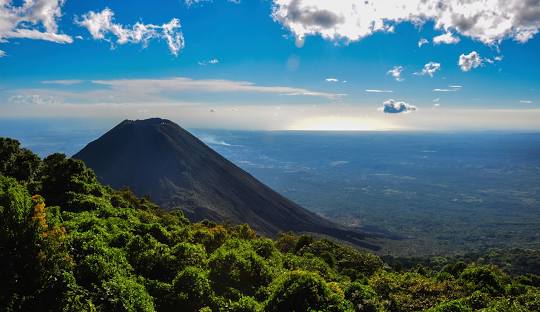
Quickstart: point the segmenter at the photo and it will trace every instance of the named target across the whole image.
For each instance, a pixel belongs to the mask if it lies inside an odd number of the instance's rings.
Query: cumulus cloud
[[[473,51],[468,54],[461,54],[459,58],[458,64],[460,67],[462,71],[467,72],[471,70],[472,69],[482,66],[483,62],[483,60],[480,56],[478,52],[474,51]]]
[[[445,34],[440,35],[433,38],[433,42],[435,45],[444,44],[456,44],[460,42],[460,38],[456,36],[454,36],[454,34],[450,32],[446,32]]]
[[[425,63],[424,67],[421,72],[417,72],[414,74],[419,75],[423,75],[421,76],[427,75],[431,77],[433,77],[436,72],[440,70],[441,66],[441,64],[436,62],[430,62],[426,64]]]
[[[180,21],[175,18],[169,22],[161,25],[145,24],[138,22],[132,26],[125,26],[114,22],[114,12],[107,7],[100,12],[91,11],[85,14],[75,22],[80,26],[86,28],[89,32],[93,39],[102,40],[122,45],[128,43],[140,43],[144,46],[148,45],[149,40],[154,39],[163,39],[167,44],[171,53],[176,56],[184,46],[184,40],[182,32],[180,30]],[[112,39],[114,36],[116,39]]]
[[[421,38],[418,42],[418,46],[419,48],[423,46],[424,45],[429,43],[429,40],[425,39],[426,38]]]
[[[531,39],[538,31],[540,27],[540,0],[484,0],[480,1],[460,0],[382,0],[373,1],[353,0],[328,1],[323,0],[273,0],[273,19],[286,27],[298,38],[302,39],[306,36],[313,35],[319,35],[326,39],[337,41],[342,40],[346,42],[355,41],[371,35],[376,32],[393,32],[395,25],[404,22],[410,22],[419,25],[433,20],[435,29],[454,32],[489,45],[497,44],[503,40],[509,38],[519,42],[525,42]]]
[[[405,79],[401,77],[401,73],[403,72],[404,68],[401,66],[395,66],[387,72],[387,75],[391,75],[396,81],[400,82],[404,80]]]
[[[59,43],[72,43],[73,39],[70,36],[60,33],[58,29],[58,21],[62,15],[61,9],[65,1],[63,0],[32,0],[18,1],[15,3],[11,0],[0,0],[0,42],[13,38],[35,39],[49,41]]]
[[[392,99],[390,99],[384,102],[383,103],[383,107],[382,107],[378,109],[382,111],[385,113],[394,114],[403,113],[407,113],[412,112],[417,110],[418,109],[414,106],[402,101],[396,101]]]
[[[370,93],[393,93],[393,91],[391,90],[374,89],[373,89],[366,89],[365,92]]]

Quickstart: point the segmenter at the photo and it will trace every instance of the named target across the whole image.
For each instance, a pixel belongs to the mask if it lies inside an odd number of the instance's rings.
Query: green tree
[[[499,269],[494,266],[489,265],[489,266],[472,265],[463,270],[460,276],[460,281],[468,288],[473,291],[478,290],[485,292],[492,295],[502,295],[505,290],[505,285],[509,282],[509,278]]]
[[[176,276],[172,282],[173,302],[172,306],[179,308],[182,307],[186,311],[197,311],[202,308],[213,305],[213,300],[214,296],[212,288],[206,272],[199,268],[193,267],[187,267]]]
[[[65,210],[75,211],[92,209],[97,207],[96,201],[105,194],[104,189],[98,182],[92,170],[86,167],[82,161],[69,158],[62,154],[52,154],[44,159],[41,195],[47,199],[49,205],[57,205],[61,207]]]
[[[308,311],[354,311],[350,303],[344,299],[344,295],[337,289],[333,288],[319,276],[311,272],[299,271],[294,271],[282,275],[272,284],[272,292],[264,307],[265,311],[289,311],[293,312]]]
[[[38,175],[41,166],[41,162],[40,158],[29,150],[20,147],[20,143],[17,141],[12,139],[0,137],[0,175],[9,176],[14,178],[21,182],[29,183],[33,183]]]
[[[265,259],[258,255],[247,242],[233,239],[226,244],[219,248],[210,256],[209,263],[210,273],[209,277],[213,282],[219,294],[224,294],[231,295],[230,291],[234,292],[238,291],[249,296],[254,296],[260,288],[269,284],[272,278],[272,273],[268,263]]]
[[[33,208],[32,199],[25,188],[12,178],[0,176],[0,282],[0,306],[15,310],[21,309],[39,287],[39,271],[36,246],[37,235],[32,222]]]
[[[365,285],[358,282],[353,282],[346,288],[345,293],[345,298],[350,301],[354,305],[355,311],[370,312],[375,312],[379,310],[379,305],[377,301],[377,294],[369,285]]]

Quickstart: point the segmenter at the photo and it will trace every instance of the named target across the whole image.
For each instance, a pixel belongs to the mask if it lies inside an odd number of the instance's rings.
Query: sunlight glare
[[[374,119],[355,117],[331,116],[326,116],[324,117],[314,117],[300,120],[290,126],[288,130],[301,131],[382,131],[391,129],[393,127],[383,121]]]

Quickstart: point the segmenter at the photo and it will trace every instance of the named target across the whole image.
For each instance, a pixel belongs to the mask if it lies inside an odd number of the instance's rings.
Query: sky
[[[540,116],[540,0],[339,0],[163,0],[158,3],[139,0],[124,1],[0,0],[0,119],[80,119],[88,123],[110,120],[137,119],[156,117],[168,118],[190,128],[212,128],[278,130],[540,130]]]

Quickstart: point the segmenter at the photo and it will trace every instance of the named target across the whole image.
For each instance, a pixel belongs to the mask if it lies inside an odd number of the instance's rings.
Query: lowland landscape
[[[211,149],[172,122],[160,118],[138,121],[125,121],[75,155],[92,163],[92,149],[108,146],[109,150],[101,150],[94,165],[100,172],[110,159],[106,154],[119,155],[128,169],[139,168],[130,161],[142,161],[148,164],[141,172],[159,172],[160,162],[147,159],[151,154],[135,153],[124,146],[140,146],[141,140],[115,141],[135,130],[138,138],[151,136],[153,144],[167,143],[199,154],[193,159],[161,155],[161,159],[170,159],[183,166],[181,186],[170,180],[138,182],[139,172],[122,172],[139,192],[148,186],[169,209],[165,210],[152,202],[150,196],[138,197],[125,185],[116,190],[99,182],[99,177],[81,161],[61,154],[53,154],[41,159],[14,139],[0,138],[0,187],[2,266],[0,272],[3,281],[1,303],[9,311],[47,310],[82,311],[177,311],[179,307],[187,311],[307,311],[313,309],[328,311],[531,311],[538,309],[540,280],[538,274],[540,256],[533,248],[485,250],[481,253],[419,258],[380,257],[372,252],[381,247],[371,243],[394,239],[396,246],[405,239],[386,231],[369,230],[362,226],[348,227],[315,216],[267,189],[262,190],[279,201],[264,201],[271,211],[279,215],[278,206],[287,209],[289,218],[279,221],[280,231],[261,227],[260,218],[212,220],[231,213],[227,200],[240,202],[255,199],[197,187],[197,178],[212,165],[205,157],[218,157]],[[228,174],[238,177],[234,185],[260,183],[239,168],[220,158],[216,159],[222,171],[212,176],[215,181]],[[193,168],[192,163],[205,160],[207,168]],[[120,163],[115,163],[106,173],[123,169]],[[211,201],[217,193],[224,205]],[[300,224],[289,217],[295,214],[301,216]],[[246,222],[260,229],[258,234]],[[245,190],[259,196],[265,193]],[[212,180],[207,180],[203,186],[212,185]],[[191,204],[182,211],[183,202]],[[156,151],[163,152],[168,149],[163,146]],[[172,203],[162,198],[176,198]],[[196,222],[189,221],[186,213]],[[207,213],[210,206],[214,213]]]
[[[540,312],[540,27],[540,0],[171,0],[149,1],[0,0],[0,312]]]

